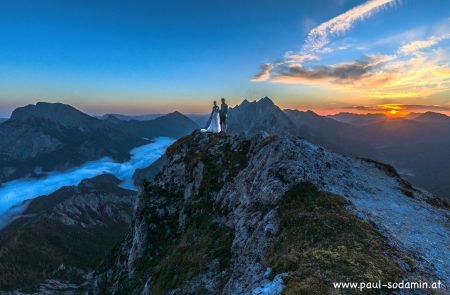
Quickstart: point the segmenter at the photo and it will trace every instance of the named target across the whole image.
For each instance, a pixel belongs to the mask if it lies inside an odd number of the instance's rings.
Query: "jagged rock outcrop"
[[[24,212],[18,216],[5,228],[0,231],[0,291],[8,291],[17,290],[29,292],[39,289],[38,294],[57,294],[55,290],[62,290],[73,289],[85,280],[85,276],[99,265],[105,255],[113,248],[115,244],[123,239],[133,216],[133,208],[136,198],[136,193],[119,187],[120,181],[111,175],[102,175],[91,179],[85,180],[77,186],[64,187],[48,196],[42,196],[26,202],[27,206]]]
[[[298,135],[296,127],[282,110],[272,102],[271,98],[265,97],[257,101],[250,102],[245,100],[239,105],[231,109],[230,108],[228,130],[233,133],[242,133],[248,135],[253,135],[258,133],[265,132],[268,134],[275,133],[287,135]]]
[[[431,195],[412,187],[398,176],[391,167],[372,161],[351,158],[332,153],[301,138],[258,135],[250,138],[220,134],[195,133],[180,139],[168,149],[166,162],[154,179],[143,184],[138,199],[135,218],[125,240],[108,257],[89,283],[89,294],[269,294],[278,294],[283,290],[288,294],[326,294],[332,292],[332,281],[398,281],[402,279],[442,280],[448,282],[450,265],[445,253],[450,245],[449,237],[448,210],[430,205],[426,201]]]

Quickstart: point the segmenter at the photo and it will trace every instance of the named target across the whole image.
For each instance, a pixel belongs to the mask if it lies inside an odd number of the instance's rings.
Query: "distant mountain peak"
[[[286,114],[291,115],[295,114],[305,116],[310,118],[315,117],[320,118],[318,117],[322,118],[322,116],[318,115],[318,114],[311,110],[302,111],[294,109],[286,109],[284,110],[283,110]]]
[[[229,116],[229,121],[228,128],[229,132],[236,133],[252,134],[259,133],[287,133],[294,128],[293,124],[278,106],[274,104],[270,98],[266,96],[257,101],[249,102],[245,100],[239,105],[231,109]]]
[[[322,117],[316,113],[315,112],[311,110],[307,110],[305,113],[311,116],[320,117]]]
[[[414,118],[414,120],[419,121],[427,121],[431,122],[442,121],[450,121],[450,117],[444,114],[435,112],[429,112],[431,111],[427,112],[426,112]]]
[[[95,121],[96,119],[86,114],[67,104],[59,103],[38,102],[34,105],[32,104],[22,107],[20,107],[14,110],[11,116],[11,120],[23,120],[40,119],[55,122],[63,125],[70,126],[78,126],[84,123]]]
[[[273,101],[272,99],[271,99],[267,96],[264,97],[259,99],[260,100],[255,100],[251,102],[249,100],[245,99],[243,100],[239,106],[254,105],[263,105],[276,106]]]
[[[182,114],[182,113],[178,111],[174,111],[174,112],[169,113],[165,116],[171,116],[184,117],[182,118],[186,117],[186,116]]]
[[[266,96],[262,98],[257,102],[260,103],[268,103],[274,105],[274,102],[267,96]]]

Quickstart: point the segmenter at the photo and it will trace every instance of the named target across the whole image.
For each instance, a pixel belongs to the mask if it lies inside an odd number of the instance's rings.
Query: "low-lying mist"
[[[122,181],[121,186],[125,188],[135,190],[136,188],[133,182],[132,177],[136,169],[145,168],[162,156],[169,145],[173,143],[173,139],[165,137],[155,138],[152,143],[134,149],[130,152],[131,156],[130,161],[122,163],[114,162],[111,158],[107,157],[94,161],[88,162],[77,168],[62,172],[54,172],[47,174],[44,178],[34,179],[28,178],[15,180],[4,184],[0,188],[0,230],[15,216],[25,210],[26,206],[29,202],[24,201],[44,195],[48,195],[65,186],[75,186],[85,179],[88,179],[106,173],[112,174]]]

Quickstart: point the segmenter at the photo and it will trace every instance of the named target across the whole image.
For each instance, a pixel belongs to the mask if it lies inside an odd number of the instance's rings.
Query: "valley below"
[[[79,167],[62,172],[51,172],[43,174],[40,178],[30,179],[19,179],[3,184],[0,188],[0,229],[6,226],[9,220],[16,218],[18,214],[24,210],[31,199],[44,195],[48,195],[66,186],[76,186],[86,179],[92,178],[102,174],[111,174],[121,181],[120,186],[127,189],[137,191],[137,188],[133,182],[133,177],[134,173],[137,169],[146,168],[162,156],[167,148],[175,140],[168,138],[155,138],[152,143],[136,148],[131,151],[131,156],[129,161],[121,163],[116,162],[109,158],[103,158],[96,161],[87,162]]]

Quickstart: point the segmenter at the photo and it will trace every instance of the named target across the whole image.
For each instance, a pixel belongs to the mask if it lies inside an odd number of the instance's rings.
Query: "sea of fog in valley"
[[[0,187],[0,229],[4,227],[15,215],[24,211],[28,202],[25,201],[44,195],[48,195],[65,186],[77,186],[82,181],[106,173],[112,174],[122,181],[121,186],[128,189],[137,190],[132,179],[134,172],[138,169],[147,167],[164,154],[168,146],[174,142],[174,138],[160,137],[155,139],[149,144],[135,148],[130,152],[131,156],[129,161],[121,163],[115,162],[110,157],[105,157],[95,161],[88,162],[76,168],[62,172],[54,172],[48,173],[45,177],[37,179],[29,179],[31,178],[13,180],[4,184]]]

